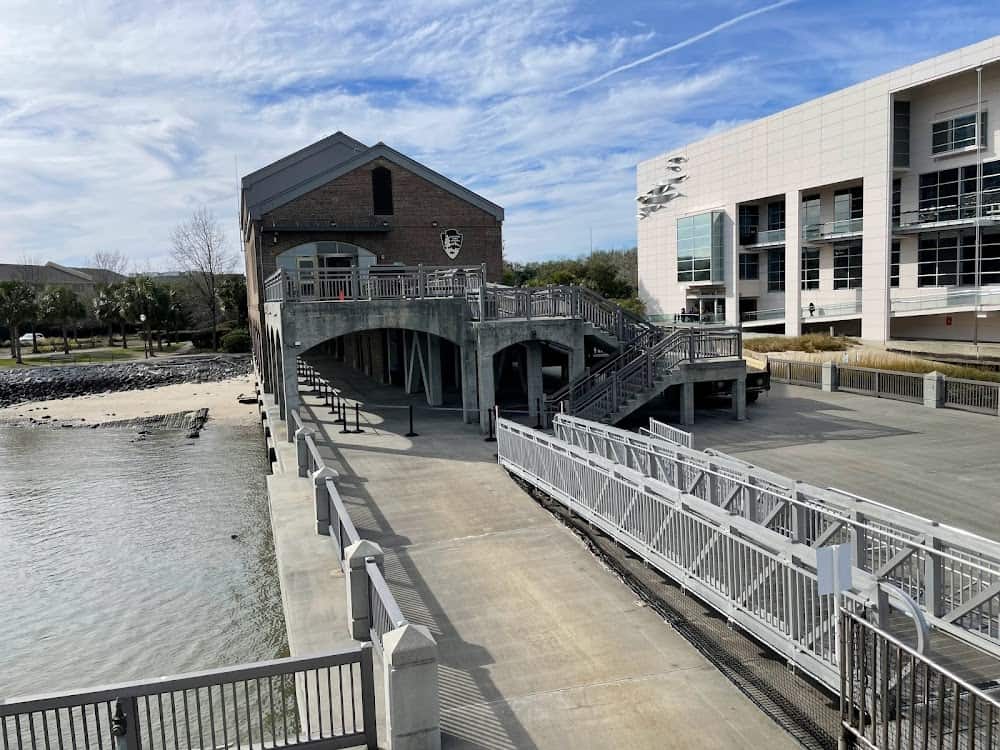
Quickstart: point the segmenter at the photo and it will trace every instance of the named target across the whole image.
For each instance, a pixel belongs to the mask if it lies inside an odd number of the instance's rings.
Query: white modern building
[[[669,320],[683,312],[689,320],[741,322],[746,330],[783,331],[789,335],[830,328],[874,341],[901,338],[1000,341],[1000,105],[1000,36],[867,81],[642,162],[637,169],[640,292],[650,314]]]

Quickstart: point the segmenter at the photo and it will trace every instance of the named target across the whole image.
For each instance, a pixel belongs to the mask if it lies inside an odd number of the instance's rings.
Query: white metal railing
[[[751,311],[744,311],[741,315],[742,322],[752,322],[773,321],[784,320],[785,316],[785,312],[784,308],[775,308],[771,309],[767,309]]]
[[[920,228],[936,224],[976,224],[976,193],[964,195],[961,202],[934,205],[919,209],[901,212],[899,224],[901,229]],[[993,224],[1000,220],[1000,190],[982,191],[982,204],[980,208],[980,221],[985,224]]]
[[[813,304],[812,309],[807,305],[802,306],[801,311],[801,317],[806,321],[813,319],[838,316],[858,314],[862,312],[862,305],[860,300],[846,302],[827,304],[822,303],[818,305]]]
[[[819,388],[822,383],[822,364],[817,362],[777,359],[767,357],[767,363],[770,376],[773,381]]]
[[[1000,543],[933,522],[928,519],[840,491],[815,487],[765,470],[716,451],[702,452],[567,415],[556,415],[553,424],[555,439],[645,475],[768,529],[787,539],[814,547],[851,541],[855,544],[856,567],[875,578],[892,584],[913,598],[927,612],[927,619],[943,630],[1000,654]]]
[[[977,289],[964,289],[960,288],[940,294],[894,298],[890,300],[890,307],[893,314],[908,312],[915,312],[942,309],[1000,305],[1000,289],[996,288]]]
[[[924,376],[920,374],[843,365],[837,365],[835,369],[836,377],[836,389],[876,397],[920,403],[924,402]]]
[[[651,417],[649,420],[649,426],[648,431],[652,436],[667,440],[687,448],[693,448],[693,437],[691,433],[677,428],[659,421]]]
[[[503,468],[534,485],[612,537],[788,659],[832,689],[839,683],[835,647],[836,611],[833,597],[818,594],[815,570],[815,549],[791,542],[779,534],[671,486],[553,437],[502,418],[497,423],[498,460]],[[850,601],[860,601],[853,593]]]
[[[363,268],[279,270],[265,281],[265,301],[270,302],[331,302],[388,299],[409,299],[463,297],[480,288],[485,271],[483,267],[419,266],[374,266]]]
[[[760,230],[756,227],[749,227],[741,230],[740,244],[745,247],[751,247],[772,244],[783,243],[786,238],[786,232],[785,228],[765,230]]]

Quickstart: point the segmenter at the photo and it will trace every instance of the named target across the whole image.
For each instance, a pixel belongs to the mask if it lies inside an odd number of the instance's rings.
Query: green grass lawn
[[[24,361],[24,367],[34,367],[68,365],[93,362],[121,362],[139,359],[143,359],[143,353],[144,349],[142,340],[138,339],[134,343],[130,341],[129,347],[125,349],[118,347],[111,349],[107,348],[99,349],[71,349],[70,355],[64,355],[61,349],[57,349],[55,353],[41,353],[37,355],[33,355],[22,349],[22,357]],[[162,352],[156,349],[154,344],[154,352],[158,355],[163,355],[175,352],[182,347],[182,343],[164,345]],[[0,368],[18,367],[12,357],[0,358]]]

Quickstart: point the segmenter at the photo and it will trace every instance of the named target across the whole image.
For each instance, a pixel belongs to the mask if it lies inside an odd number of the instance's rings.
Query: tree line
[[[211,213],[205,208],[196,210],[191,219],[178,225],[172,235],[173,259],[182,275],[184,286],[160,282],[148,274],[138,274],[119,282],[98,284],[92,299],[86,300],[66,286],[41,287],[28,279],[0,282],[0,322],[10,330],[11,356],[17,363],[23,363],[20,337],[26,326],[31,327],[33,352],[38,353],[35,326],[59,328],[64,352],[69,353],[69,331],[87,321],[96,321],[107,328],[108,346],[114,346],[114,328],[120,329],[122,349],[128,347],[128,330],[141,331],[146,356],[154,356],[153,341],[161,351],[164,335],[170,339],[197,317],[207,317],[210,327],[206,343],[215,351],[219,348],[219,324],[221,316],[233,318],[237,331],[245,332],[247,324],[247,291],[245,277],[230,275],[236,257],[226,247],[224,234]],[[95,267],[122,276],[127,271],[128,258],[119,252],[98,252],[91,261]]]
[[[536,287],[554,285],[578,285],[586,287],[638,314],[644,314],[644,306],[638,295],[638,268],[636,247],[622,250],[596,250],[586,256],[569,259],[559,259],[521,264],[504,261],[503,270],[503,283],[512,286],[523,286]]]

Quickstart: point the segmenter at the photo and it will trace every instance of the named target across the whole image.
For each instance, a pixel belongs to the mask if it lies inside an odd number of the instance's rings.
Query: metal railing
[[[784,308],[767,309],[750,311],[745,311],[741,313],[741,320],[744,322],[753,322],[776,321],[784,320],[785,316],[785,312]]]
[[[892,314],[907,312],[917,312],[931,310],[964,307],[973,308],[979,306],[1000,306],[1000,289],[957,289],[942,294],[918,296],[890,299],[890,306]]]
[[[372,266],[367,268],[278,270],[265,281],[265,302],[330,302],[363,301],[386,299],[463,298],[479,289],[484,275],[483,267],[420,266]]]
[[[372,642],[381,654],[383,649],[383,637],[387,633],[408,623],[402,613],[386,582],[382,571],[374,560],[369,558],[365,564],[368,583],[368,615]]]
[[[127,750],[199,750],[216,747],[257,749],[264,747],[304,747],[341,748],[363,745],[373,749],[377,747],[372,651],[368,643],[315,657],[295,657],[82,690],[0,700],[0,732],[5,750]]]
[[[541,490],[642,558],[821,682],[835,689],[839,681],[836,657],[836,608],[832,596],[819,595],[815,570],[815,550],[670,485],[541,432],[501,418],[497,423],[498,460],[501,466]],[[848,601],[858,601],[852,593]]]
[[[945,377],[945,399],[944,403],[946,407],[987,414],[1000,416],[1000,383],[956,378]]]
[[[947,748],[967,750],[993,750],[1000,745],[1000,697],[975,687],[925,656],[851,612],[843,611],[841,615],[841,724],[861,747],[883,750],[903,750],[907,748]]]
[[[328,524],[330,539],[334,544],[342,570],[346,569],[345,549],[360,541],[361,537],[354,524],[344,504],[334,479],[326,479],[325,484],[328,497]]]
[[[822,384],[822,363],[793,360],[774,359],[767,357],[767,363],[771,378],[773,381],[819,388]]]
[[[811,312],[808,305],[801,306],[801,316],[804,321],[828,317],[858,314],[862,312],[862,305],[860,300],[840,303],[814,305]]]
[[[785,538],[814,548],[829,544],[849,542],[855,543],[855,566],[880,581],[889,582],[914,599],[937,628],[1000,655],[1000,544],[888,506],[833,489],[823,489],[768,471],[715,451],[702,452],[567,415],[556,415],[553,425],[556,439],[651,478],[761,526]]]
[[[924,402],[924,376],[920,374],[843,365],[839,365],[835,367],[836,389],[876,397],[920,403]]]
[[[901,211],[898,227],[902,229],[917,228],[940,223],[964,223],[975,224],[977,212],[976,203],[976,193],[968,194],[959,202],[930,206],[920,209]],[[990,190],[981,192],[982,204],[980,208],[981,222],[985,224],[992,224],[1000,221],[1000,190]]]
[[[648,431],[652,436],[670,441],[671,442],[689,448],[693,448],[693,437],[691,433],[674,427],[659,421],[651,417],[649,420],[649,426]]]
[[[595,371],[546,397],[546,410],[550,415],[562,410],[572,414],[599,419],[613,415],[631,399],[654,388],[681,362],[742,356],[742,334],[738,328],[701,329],[687,328],[668,333],[661,329],[651,329]]]
[[[752,247],[786,242],[786,232],[785,228],[765,230],[758,230],[757,227],[749,227],[742,230],[739,239],[741,247]]]
[[[801,234],[802,240],[832,239],[839,237],[857,234],[863,232],[863,217],[837,220],[802,226]]]

